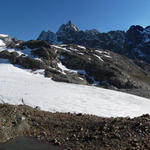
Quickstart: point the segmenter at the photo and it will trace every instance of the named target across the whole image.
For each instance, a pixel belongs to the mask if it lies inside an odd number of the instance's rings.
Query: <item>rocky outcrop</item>
[[[146,61],[146,62],[150,63],[150,50],[149,52],[150,46],[150,27],[142,28],[144,27],[138,26],[131,26],[129,30],[127,31],[126,36],[126,41],[125,48],[128,53],[128,55],[135,59],[140,59]]]
[[[56,34],[49,30],[48,32],[44,31],[43,30],[38,38],[38,40],[41,40],[46,41],[51,44],[56,44],[57,43],[57,39]]]

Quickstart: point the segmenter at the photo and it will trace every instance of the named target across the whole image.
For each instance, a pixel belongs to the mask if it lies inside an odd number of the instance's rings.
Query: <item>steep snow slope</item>
[[[1,39],[0,42],[0,47],[5,46],[5,44]]]
[[[58,111],[59,112],[67,112],[86,113],[101,116],[109,117],[114,116],[112,117],[121,116],[128,116],[132,117],[141,115],[146,113],[150,113],[150,100],[136,96],[119,92],[93,87],[80,85],[70,84],[61,83],[55,82],[48,78],[44,78],[41,74],[33,74],[28,70],[22,69],[9,63],[6,59],[0,59],[0,102],[4,103],[17,104],[26,104],[34,107],[39,105],[42,110],[54,112]]]

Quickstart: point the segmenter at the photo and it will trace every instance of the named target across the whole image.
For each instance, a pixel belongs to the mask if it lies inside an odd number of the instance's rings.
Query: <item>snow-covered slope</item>
[[[11,42],[12,40],[10,36],[9,35],[1,34],[0,35],[0,40],[4,42]]]
[[[58,111],[59,112],[68,112],[85,113],[90,114],[107,117],[126,116],[132,117],[141,115],[146,113],[150,113],[150,100],[136,96],[132,95],[105,89],[87,86],[71,84],[61,83],[53,81],[48,78],[44,78],[43,75],[31,73],[29,70],[22,69],[9,63],[7,59],[0,59],[0,103],[21,104],[26,104],[34,107],[39,106],[43,110],[54,112]]]
[[[5,46],[5,44],[1,39],[0,42],[0,47]]]
[[[0,35],[0,51],[5,48],[6,44],[12,41],[11,37],[9,35],[1,34]]]
[[[0,47],[1,47],[5,46],[4,39],[5,39],[9,36],[2,34],[0,34]]]

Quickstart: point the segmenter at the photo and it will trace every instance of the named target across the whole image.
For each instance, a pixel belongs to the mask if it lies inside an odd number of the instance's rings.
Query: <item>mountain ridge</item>
[[[45,31],[41,33],[39,37],[36,39],[46,41],[51,44],[73,44],[82,45],[87,47],[94,48],[107,49],[133,59],[140,59],[150,63],[150,51],[149,53],[150,45],[150,26],[148,26],[144,28],[142,26],[136,25],[132,25],[126,32],[121,30],[111,31],[110,31],[106,33],[102,33],[95,29],[87,30],[83,31],[78,29],[75,25],[73,25],[71,21],[70,21],[65,24],[61,25],[61,26],[56,33],[52,32],[49,32],[51,33]]]

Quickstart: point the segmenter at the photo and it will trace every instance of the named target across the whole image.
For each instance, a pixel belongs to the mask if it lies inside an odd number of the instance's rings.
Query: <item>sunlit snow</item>
[[[128,94],[100,88],[88,86],[63,83],[56,82],[39,74],[34,74],[24,69],[14,66],[4,59],[0,59],[0,103],[20,104],[24,104],[29,105],[33,107],[38,106],[43,110],[54,112],[71,112],[91,114],[105,117],[128,116],[132,117],[141,115],[146,113],[150,113],[150,100],[140,97]]]
[[[0,42],[0,47],[5,46],[5,44],[1,39]]]

